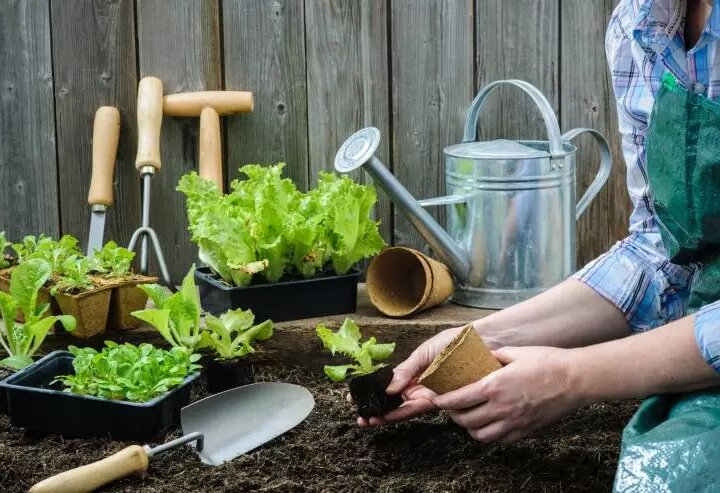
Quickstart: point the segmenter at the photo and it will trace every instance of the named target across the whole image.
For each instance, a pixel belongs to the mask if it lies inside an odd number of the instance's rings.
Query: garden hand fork
[[[138,148],[136,160],[136,167],[141,174],[143,191],[142,225],[133,234],[129,243],[128,250],[134,250],[138,239],[142,240],[141,245],[140,270],[142,274],[148,274],[148,239],[151,241],[164,282],[167,286],[172,287],[171,280],[157,234],[150,226],[150,204],[152,179],[161,166],[160,155],[160,136],[163,111],[163,85],[160,79],[153,77],[146,77],[140,80],[138,91],[137,110],[138,132]]]

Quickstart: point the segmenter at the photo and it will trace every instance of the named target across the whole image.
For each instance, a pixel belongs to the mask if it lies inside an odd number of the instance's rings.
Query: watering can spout
[[[411,223],[439,257],[451,270],[456,278],[462,283],[468,279],[471,267],[469,255],[421,205],[381,162],[374,154],[380,139],[380,133],[378,129],[373,127],[367,127],[355,133],[346,140],[338,152],[335,159],[335,169],[344,174],[361,167],[371,175],[373,179],[386,193],[394,204]]]

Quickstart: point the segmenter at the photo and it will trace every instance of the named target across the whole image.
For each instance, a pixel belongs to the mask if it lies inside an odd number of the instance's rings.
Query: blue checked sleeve
[[[696,314],[695,323],[695,335],[698,346],[702,355],[709,365],[713,367],[716,371],[720,372],[720,300],[702,307]]]

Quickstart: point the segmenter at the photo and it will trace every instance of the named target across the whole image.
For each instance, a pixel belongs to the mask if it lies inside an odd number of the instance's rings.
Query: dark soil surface
[[[306,385],[316,398],[316,408],[306,421],[293,430],[249,454],[218,467],[205,466],[186,446],[152,458],[148,472],[110,484],[102,491],[177,492],[372,492],[524,492],[609,491],[612,484],[622,428],[635,410],[636,402],[601,404],[581,410],[532,437],[514,445],[485,445],[475,442],[461,429],[448,422],[444,415],[436,414],[406,423],[379,429],[364,430],[356,427],[353,407],[345,401],[346,386],[328,382],[321,374],[306,369],[257,367],[257,380],[279,380]],[[56,435],[38,437],[10,427],[8,417],[0,414],[0,492],[26,491],[32,484],[53,474],[104,458],[129,444],[107,440],[65,439]]]

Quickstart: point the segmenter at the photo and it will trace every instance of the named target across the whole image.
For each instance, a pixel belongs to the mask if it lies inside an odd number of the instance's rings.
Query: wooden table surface
[[[494,311],[459,306],[449,302],[411,317],[400,319],[386,317],[374,308],[370,302],[364,284],[358,286],[358,305],[356,313],[322,317],[277,323],[274,335],[271,339],[255,344],[257,351],[252,357],[258,361],[280,361],[301,366],[323,364],[331,361],[329,354],[325,351],[315,333],[315,327],[322,322],[334,329],[338,328],[346,316],[354,319],[360,327],[364,337],[376,336],[380,342],[395,342],[397,347],[392,361],[401,360],[423,341],[441,330],[462,325],[474,320],[488,315]],[[103,340],[125,341],[134,343],[147,342],[163,346],[163,340],[159,333],[149,326],[142,326],[135,330],[121,332],[109,331],[102,335],[88,340],[77,339],[65,334],[56,334],[49,336],[43,348],[47,351],[58,349],[64,349],[70,344],[81,346],[100,346]]]

